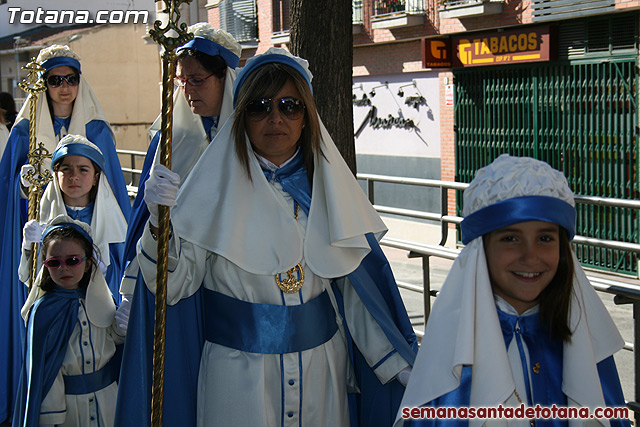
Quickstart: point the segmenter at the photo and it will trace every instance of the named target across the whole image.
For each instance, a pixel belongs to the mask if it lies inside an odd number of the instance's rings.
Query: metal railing
[[[381,245],[408,251],[409,258],[422,258],[423,283],[422,287],[407,283],[398,282],[398,287],[423,294],[423,310],[425,327],[429,316],[431,304],[430,300],[431,296],[437,296],[437,291],[431,289],[430,268],[430,257],[454,260],[461,249],[444,247],[449,235],[449,224],[459,225],[463,217],[448,214],[448,190],[464,190],[469,184],[428,179],[397,177],[369,174],[357,174],[357,179],[366,181],[367,195],[377,212],[411,218],[435,221],[440,222],[440,241],[437,245],[386,237],[381,240]],[[636,424],[640,419],[640,353],[634,350],[640,342],[640,286],[628,283],[612,278],[599,277],[588,275],[589,280],[596,291],[615,295],[614,302],[618,304],[633,304],[633,313],[634,343],[625,343],[624,349],[633,352],[634,364],[634,401],[627,402],[627,406],[635,413]],[[440,190],[440,212],[427,212],[379,205],[375,204],[375,182],[436,188]],[[574,242],[598,247],[622,250],[640,254],[640,244],[592,238],[575,235]],[[575,203],[635,209],[640,211],[640,201],[576,195]],[[141,170],[136,168],[138,156],[144,159],[146,152],[127,150],[116,150],[119,155],[130,156],[130,167],[122,169],[126,176],[130,174],[127,187],[131,195],[135,197]],[[423,331],[415,331],[420,339],[423,335]]]
[[[422,258],[423,280],[423,287],[405,283],[398,282],[398,287],[423,294],[424,323],[425,327],[430,313],[430,297],[437,296],[438,292],[431,289],[430,270],[430,257],[455,260],[460,250],[445,247],[449,231],[449,224],[459,224],[463,217],[448,215],[448,190],[463,190],[470,184],[427,179],[397,177],[369,174],[357,174],[357,179],[366,181],[368,198],[377,212],[419,219],[423,219],[440,222],[441,230],[440,242],[436,245],[413,241],[385,237],[381,241],[381,245],[408,251],[408,256],[412,258]],[[634,401],[627,402],[627,407],[635,413],[636,424],[640,419],[640,353],[635,351],[635,346],[640,343],[640,286],[619,280],[614,276],[607,278],[588,275],[589,280],[596,291],[615,295],[614,300],[615,304],[633,304],[633,329],[634,343],[625,343],[624,349],[633,352],[634,366]],[[426,212],[379,205],[375,204],[375,182],[436,188],[440,189],[440,212]],[[579,236],[575,236],[573,242],[597,247],[622,250],[640,254],[640,244],[633,242],[624,242]],[[640,201],[599,197],[575,195],[576,204],[587,204],[640,210]],[[416,330],[416,334],[421,338],[424,333]]]
[[[128,193],[130,198],[135,198],[137,194],[139,179],[143,169],[136,168],[139,163],[141,166],[147,153],[146,152],[122,149],[115,149],[120,158],[128,157],[130,167],[121,167],[124,175]],[[136,162],[139,156],[141,159],[140,163]]]

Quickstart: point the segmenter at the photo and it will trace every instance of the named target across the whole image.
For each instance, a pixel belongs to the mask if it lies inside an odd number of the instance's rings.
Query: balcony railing
[[[498,14],[502,12],[502,5],[505,0],[441,0],[439,12],[442,19],[451,18],[459,18]]]
[[[394,28],[420,25],[424,23],[425,5],[425,0],[378,0],[374,2],[374,15],[372,21],[372,27],[375,29]]]
[[[425,0],[378,0],[374,2],[374,16],[388,14],[398,12],[404,12],[408,14],[421,14],[425,13]]]

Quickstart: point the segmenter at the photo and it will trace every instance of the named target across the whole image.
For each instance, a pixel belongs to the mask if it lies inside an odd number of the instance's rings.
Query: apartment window
[[[272,33],[281,33],[288,32],[290,29],[289,10],[290,12],[290,0],[273,0],[273,26]]]
[[[233,36],[239,42],[252,42],[257,40],[257,30],[256,7],[255,0],[226,0],[220,4],[220,20],[222,28]]]

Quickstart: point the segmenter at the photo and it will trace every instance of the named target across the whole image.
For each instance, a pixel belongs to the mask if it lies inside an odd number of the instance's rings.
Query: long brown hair
[[[306,108],[302,133],[298,143],[302,150],[305,165],[311,186],[314,167],[314,153],[324,156],[322,149],[323,144],[317,111],[311,90],[305,79],[295,70],[291,67],[280,63],[268,63],[258,68],[249,75],[240,89],[236,102],[235,117],[232,129],[232,134],[235,141],[235,147],[238,157],[245,168],[250,180],[249,159],[246,144],[246,107],[252,101],[262,98],[273,98],[287,82],[292,82],[300,94]]]
[[[569,325],[569,317],[574,278],[574,263],[570,244],[566,230],[560,226],[559,241],[559,261],[557,270],[555,275],[547,287],[541,293],[539,297],[540,319],[541,323],[548,329],[552,337],[569,342],[571,338],[572,332]]]

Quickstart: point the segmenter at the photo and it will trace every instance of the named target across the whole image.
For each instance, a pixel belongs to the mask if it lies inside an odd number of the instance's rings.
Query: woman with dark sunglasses
[[[109,289],[99,269],[91,228],[84,222],[75,220],[65,215],[60,215],[48,223],[41,235],[42,244],[41,257],[43,264],[21,313],[29,331],[23,348],[27,356],[22,370],[13,422],[14,426],[114,426],[119,360],[117,346],[123,342],[127,330],[128,314],[120,307],[117,311]],[[28,267],[20,272],[28,276]]]
[[[27,192],[23,177],[32,167],[28,165],[29,129],[29,97],[20,112],[12,129],[0,163],[0,198],[5,204],[0,211],[0,238],[3,256],[0,260],[0,300],[3,305],[0,311],[0,422],[9,417],[12,411],[22,357],[20,353],[20,338],[24,333],[24,325],[15,321],[26,298],[26,287],[19,282],[17,274],[20,256],[21,232],[27,218]],[[42,77],[46,86],[46,92],[38,97],[36,108],[36,141],[43,144],[49,153],[53,153],[59,140],[66,134],[84,135],[99,148],[105,159],[104,172],[112,187],[118,204],[124,215],[128,217],[131,205],[115,147],[114,134],[94,93],[83,77],[79,57],[68,46],[54,45],[40,50],[37,60],[44,70]],[[43,168],[49,168],[51,160],[46,160]]]
[[[139,243],[137,259],[149,289],[155,293],[157,205],[171,206],[172,236],[169,243],[167,330],[178,329],[185,331],[181,345],[166,345],[167,357],[177,358],[172,353],[184,351],[183,363],[199,366],[198,380],[165,387],[164,412],[176,405],[175,395],[187,396],[198,404],[182,410],[191,425],[375,426],[392,424],[403,389],[402,382],[415,358],[416,340],[390,268],[377,242],[387,229],[361,190],[321,122],[313,100],[308,62],[277,47],[250,59],[238,75],[234,88],[235,115],[219,132],[214,142],[206,149],[176,198],[178,175],[159,166],[153,168],[144,196],[152,215]],[[165,373],[175,368],[165,362]],[[121,397],[132,391],[120,388]],[[147,372],[143,367],[135,366],[136,372]]]

